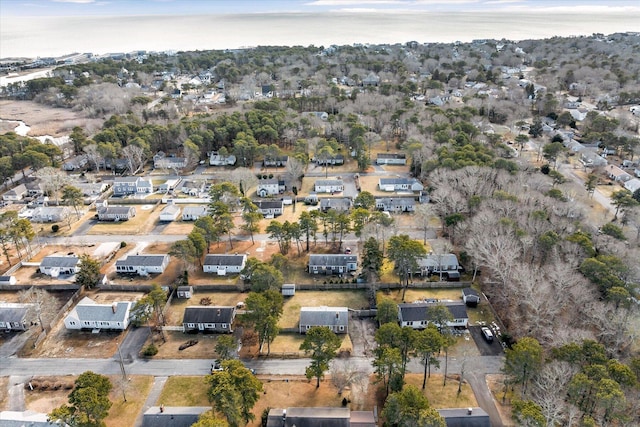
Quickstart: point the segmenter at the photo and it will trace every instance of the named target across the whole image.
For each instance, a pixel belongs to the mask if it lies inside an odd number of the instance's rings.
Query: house
[[[108,206],[104,207],[98,208],[98,219],[101,221],[112,221],[116,222],[121,221],[125,221],[135,217],[136,213],[135,207],[131,206]]]
[[[37,180],[26,183],[25,185],[27,189],[27,195],[33,197],[41,195],[44,193],[44,187],[42,183],[38,180]]]
[[[378,86],[381,78],[373,73],[369,73],[363,80],[362,78],[362,86]]]
[[[11,275],[7,276],[0,276],[0,285],[13,285],[17,283],[16,277]]]
[[[175,221],[178,217],[180,213],[180,209],[176,204],[170,203],[165,206],[160,213],[159,218],[160,222],[168,222]]]
[[[283,284],[281,288],[282,295],[285,296],[294,296],[295,294],[295,284]]]
[[[236,307],[216,306],[193,306],[185,308],[183,319],[183,330],[185,333],[192,332],[208,332],[229,333],[233,332],[232,325],[236,315]]]
[[[5,303],[0,304],[0,331],[23,331],[28,329],[27,321],[26,320],[29,308],[29,306],[25,304]]]
[[[412,198],[405,198],[398,197],[394,198],[379,198],[375,201],[377,209],[382,211],[395,213],[408,212],[414,212],[415,210],[416,201]]]
[[[225,275],[230,273],[235,274],[239,274],[245,267],[247,256],[244,254],[240,255],[236,254],[210,254],[205,256],[203,267],[203,271],[206,273],[216,273],[219,275]]]
[[[285,155],[283,156],[275,156],[265,155],[264,161],[263,162],[263,166],[266,167],[285,167],[288,161],[289,157]]]
[[[328,157],[315,158],[314,160],[316,164],[316,165],[320,166],[329,165],[343,165],[344,163],[344,156],[341,154],[335,154],[335,155]]]
[[[478,292],[474,289],[469,287],[462,289],[462,295],[463,301],[467,306],[471,307],[475,307],[479,304],[480,300],[480,296]]]
[[[453,273],[458,273],[460,269],[460,266],[456,255],[451,253],[443,254],[435,254],[431,253],[425,257],[419,258],[417,262],[419,270],[418,273],[422,276],[427,276],[431,274],[442,273],[450,275]]]
[[[45,256],[39,266],[39,272],[41,273],[55,278],[61,275],[74,275],[80,271],[79,262],[80,264],[80,259],[75,256]]]
[[[581,152],[580,160],[582,164],[586,167],[598,167],[607,165],[607,160],[598,154],[594,149],[590,148],[584,148]]]
[[[314,185],[314,191],[317,193],[331,193],[340,192],[344,191],[344,182],[340,179],[321,179],[316,181]]]
[[[259,212],[263,214],[265,218],[272,218],[283,214],[283,202],[280,200],[259,200],[253,202],[257,207]]]
[[[89,161],[87,155],[80,155],[67,160],[63,163],[62,168],[64,170],[70,172],[77,170],[82,169],[88,165]]]
[[[357,255],[337,254],[310,254],[309,257],[308,270],[310,274],[343,274],[355,271],[357,270]]]
[[[352,411],[347,407],[294,407],[285,409],[270,409],[267,419],[266,427],[342,427],[377,427],[376,417],[373,411]]]
[[[258,181],[257,190],[256,192],[258,196],[263,198],[269,196],[273,195],[277,195],[284,192],[286,188],[284,181],[276,178],[269,179],[261,179]]]
[[[184,285],[186,286],[178,286],[176,292],[177,297],[186,299],[191,298],[194,292],[193,286],[188,286]]]
[[[212,409],[209,407],[201,407],[197,406],[191,407],[174,407],[161,405],[163,406],[152,406],[144,412],[142,422],[142,427],[189,427],[197,422],[201,414]]]
[[[318,111],[311,111],[309,112],[304,112],[303,111],[302,116],[308,116],[315,117],[323,121],[327,121],[330,115],[326,112]]]
[[[182,215],[182,221],[195,221],[201,217],[206,216],[208,211],[206,206],[197,206],[189,207],[190,206],[183,208]]]
[[[115,264],[117,273],[124,274],[137,274],[142,276],[146,276],[151,273],[163,273],[166,267],[168,266],[170,259],[169,255],[165,254],[161,254],[159,255],[130,255],[123,259],[117,260]]]
[[[487,412],[479,407],[471,407],[469,408],[437,409],[438,412],[445,421],[447,427],[491,427],[490,418]]]
[[[303,334],[312,327],[318,326],[330,328],[334,333],[348,333],[348,307],[332,307],[322,306],[320,307],[301,307],[300,314],[299,329],[299,333]]]
[[[160,151],[160,152],[153,156],[154,168],[157,169],[184,169],[187,165],[187,159],[182,157],[167,156],[164,152]]]
[[[188,180],[182,182],[180,189],[183,193],[193,197],[198,196],[205,191],[206,182],[203,180]]]
[[[100,330],[104,329],[109,330],[126,330],[130,322],[130,311],[134,303],[130,301],[125,301],[115,302],[108,304],[98,304],[93,300],[85,296],[70,312],[64,319],[64,324],[67,329],[78,330],[85,329]]]
[[[398,191],[409,191],[418,192],[424,190],[423,186],[417,179],[413,178],[380,178],[378,186],[381,191],[391,192]]]
[[[177,177],[179,178],[172,178],[168,179],[163,183],[158,186],[158,191],[163,193],[167,193],[174,190],[179,186],[182,181],[182,178]]]
[[[36,207],[33,211],[31,219],[32,222],[40,223],[53,222],[59,222],[64,220],[68,218],[71,213],[70,209],[65,206],[57,206],[53,207],[45,206],[39,206],[41,207]]]
[[[153,187],[151,181],[140,177],[131,176],[115,178],[113,185],[113,195],[116,197],[121,197],[129,195],[149,194],[153,192]]]
[[[217,152],[210,152],[209,164],[212,166],[230,166],[235,165],[236,161],[236,157],[233,155],[222,155]]]
[[[77,188],[81,191],[84,197],[90,197],[97,196],[103,193],[108,187],[107,183],[102,182],[100,183],[76,183],[72,185]]]
[[[26,410],[24,411],[0,411],[0,425],[4,427],[59,427],[62,425],[49,420],[49,414],[37,412],[30,410]]]
[[[376,161],[376,164],[381,165],[406,165],[406,161],[407,161],[405,153],[378,153]]]
[[[406,303],[398,305],[398,314],[400,326],[403,327],[407,326],[416,329],[425,329],[430,322],[430,315],[429,308],[437,306],[437,303],[422,303]],[[446,322],[448,327],[461,327],[466,328],[468,324],[468,317],[465,304],[461,303],[449,303],[443,305],[448,309],[454,320]]]
[[[3,194],[3,201],[20,201],[29,193],[25,184],[19,184],[19,185],[9,190]]]
[[[634,193],[634,192],[639,190],[640,188],[640,179],[636,178],[634,178],[629,180],[624,184],[624,188]]]
[[[616,182],[621,182],[623,183],[632,179],[632,176],[617,166],[613,165],[609,165],[605,167],[605,172],[608,177]]]
[[[348,212],[352,207],[352,199],[347,197],[341,198],[324,198],[320,199],[320,211],[325,212],[332,210],[339,212]]]

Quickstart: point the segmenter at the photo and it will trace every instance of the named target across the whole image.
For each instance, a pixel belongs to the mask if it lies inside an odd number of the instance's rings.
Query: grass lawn
[[[89,230],[88,234],[95,235],[129,235],[147,234],[157,223],[161,209],[161,207],[155,207],[151,209],[145,209],[146,206],[153,206],[151,205],[145,205],[141,206],[135,206],[136,210],[136,216],[126,221],[120,222],[101,222],[95,225]]]
[[[469,384],[465,382],[462,385],[460,394],[458,396],[459,376],[449,375],[446,386],[443,386],[443,375],[432,373],[430,378],[427,379],[427,384],[424,393],[432,407],[437,408],[459,408],[476,407],[477,403],[475,396]],[[423,378],[423,374],[407,374],[405,377],[406,384],[413,385],[421,389]]]
[[[426,298],[431,299],[445,300],[462,301],[461,288],[419,289],[411,288],[406,290],[405,297],[405,302],[412,302]],[[382,297],[390,299],[397,303],[402,303],[402,289],[394,289],[388,290],[378,291],[378,297]]]
[[[216,334],[186,334],[180,331],[164,331],[165,340],[164,342],[159,334],[154,334],[153,341],[159,352],[152,358],[157,359],[212,359],[217,357],[215,350],[215,346],[220,335]],[[179,350],[179,346],[191,340],[197,340],[198,343],[183,350]],[[147,339],[143,348],[151,343],[152,339],[151,337]]]
[[[281,355],[286,356],[305,357],[305,352],[298,349],[303,342],[305,336],[297,333],[280,333],[271,345],[271,355],[276,356]],[[352,353],[353,347],[350,338],[348,334],[337,335],[343,340],[337,353],[344,352]],[[257,345],[255,349],[251,349],[253,354],[257,354]],[[266,344],[262,352],[266,354]]]
[[[117,427],[127,425],[131,425],[132,420],[135,420],[142,408],[150,391],[153,381],[153,377],[149,376],[133,376],[129,378],[129,381],[123,384],[121,376],[109,376],[114,386],[109,397],[113,404],[105,421],[107,427]],[[127,401],[123,402],[123,388]]]
[[[282,317],[280,318],[279,325],[282,328],[294,328],[298,326],[301,306],[315,307],[324,306],[339,306],[360,309],[363,307],[368,307],[368,302],[365,291],[296,291],[295,295],[285,300]]]
[[[211,305],[218,306],[234,306],[239,302],[245,300],[248,294],[246,293],[234,292],[199,292],[196,286],[194,294],[191,298],[188,299],[174,298],[166,315],[166,321],[168,325],[181,325],[185,308],[189,306],[199,306],[202,298],[211,298]]]
[[[174,235],[185,235],[189,234],[192,230],[194,226],[194,221],[173,221],[167,225],[164,229],[161,234]]]
[[[168,379],[157,402],[157,405],[176,406],[211,406],[207,396],[207,384],[202,376],[195,377],[187,376],[171,376]]]
[[[3,393],[0,393],[0,411],[2,410],[6,410],[9,408],[7,407],[8,401],[8,393],[6,393],[7,389],[8,391],[9,377],[0,377],[0,390],[4,390]]]

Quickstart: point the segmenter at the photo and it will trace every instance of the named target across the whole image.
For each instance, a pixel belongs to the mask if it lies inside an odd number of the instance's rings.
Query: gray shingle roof
[[[350,411],[348,408],[336,407],[306,407],[302,408],[290,408],[286,409],[286,417],[283,416],[285,410],[281,409],[272,409],[269,413],[267,427],[292,427],[296,426],[313,427],[349,427],[350,419]]]
[[[401,315],[403,321],[418,321],[429,320],[428,309],[430,307],[437,306],[433,303],[407,303],[398,305]],[[444,304],[452,315],[454,319],[461,319],[468,318],[466,307],[463,303],[455,303],[453,304]]]
[[[402,153],[378,153],[377,158],[382,159],[404,159],[406,158],[406,154]]]
[[[343,185],[343,180],[321,179],[320,180],[316,180],[315,185],[318,186],[334,186]]]
[[[205,215],[207,212],[207,207],[203,206],[190,206],[183,208],[183,215],[188,215],[186,216],[193,215]]]
[[[445,420],[447,427],[490,427],[490,419],[488,414],[481,407],[474,407],[471,414],[468,413],[468,409],[463,408],[443,409],[436,409]]]
[[[246,259],[246,255],[216,254],[205,255],[204,265],[225,266],[240,266]]]
[[[127,311],[133,303],[131,302],[116,302],[112,304],[99,304],[87,297],[85,297],[78,303],[74,309],[80,321],[99,321],[124,322],[127,315]]]
[[[159,406],[155,406],[150,408],[144,413],[143,418],[142,427],[189,427],[196,422],[201,414],[211,409],[211,407],[176,407],[164,406],[162,413]]]
[[[41,267],[59,267],[66,268],[75,267],[79,262],[79,258],[74,256],[47,256],[43,258],[40,264]]]
[[[130,255],[125,259],[116,261],[116,266],[161,266],[168,255],[161,254],[159,255]]]
[[[259,209],[273,209],[282,208],[284,203],[280,200],[273,201],[271,200],[259,200],[253,202],[258,208]]]
[[[321,266],[345,266],[349,263],[357,263],[357,255],[330,254],[310,254],[309,257],[309,265],[314,266],[314,265]]]
[[[128,214],[133,207],[123,206],[106,206],[108,207],[103,207],[98,210],[99,214],[112,214],[121,215]]]
[[[379,181],[380,185],[396,185],[407,184],[411,185],[418,182],[415,178],[380,178]]]
[[[301,307],[300,316],[300,325],[334,326],[348,326],[348,307],[329,307],[323,306],[321,307]]]
[[[195,306],[191,307],[186,307],[183,318],[183,323],[231,323],[234,317],[235,307],[213,306]]]
[[[0,306],[0,321],[5,322],[22,322],[27,314],[28,308],[27,306],[17,307],[19,306],[14,306],[8,307],[4,306]]]

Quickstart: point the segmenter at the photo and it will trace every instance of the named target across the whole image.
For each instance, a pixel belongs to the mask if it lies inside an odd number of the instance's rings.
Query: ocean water
[[[31,18],[0,16],[0,58],[59,56],[75,52],[100,54],[113,52],[183,50],[229,49],[262,45],[320,45],[363,43],[400,43],[415,40],[421,43],[467,41],[484,38],[517,40],[632,31],[640,31],[640,13],[585,14],[501,13],[425,13],[317,13],[209,15],[197,16],[141,16],[35,17]]]

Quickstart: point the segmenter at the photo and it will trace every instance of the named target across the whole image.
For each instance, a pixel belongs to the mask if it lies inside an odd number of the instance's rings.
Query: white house
[[[125,177],[116,177],[113,184],[113,195],[117,197],[138,194],[149,194],[153,192],[153,187],[151,181],[140,177],[132,176]]]
[[[331,193],[340,192],[344,191],[344,184],[342,180],[338,179],[324,179],[322,180],[316,180],[314,187],[314,191],[317,193]]]
[[[92,299],[85,297],[78,303],[64,319],[64,324],[67,329],[78,330],[85,329],[100,330],[104,329],[109,330],[126,330],[130,322],[130,311],[134,303],[129,301],[123,302],[114,302],[110,304],[98,304]]]
[[[280,200],[260,200],[252,202],[257,206],[259,212],[263,214],[267,218],[272,218],[276,216],[282,215],[283,211],[283,202]]]
[[[80,271],[79,265],[80,261],[78,257],[74,256],[45,256],[39,266],[40,273],[56,278],[60,275],[73,275]]]
[[[230,273],[237,274],[243,270],[245,266],[247,257],[246,255],[230,254],[210,254],[205,257],[203,265],[203,271],[206,273],[215,273],[219,275],[225,275]]]
[[[613,165],[608,165],[605,169],[607,176],[611,179],[617,182],[623,182],[623,183],[632,179],[632,176],[617,166]]]
[[[23,198],[28,192],[27,188],[25,184],[19,184],[19,185],[8,191],[3,194],[3,201],[19,201],[23,199]]]
[[[207,206],[188,206],[183,208],[182,215],[182,221],[194,221],[202,217],[207,215]]]
[[[265,197],[273,195],[277,195],[285,191],[285,187],[284,182],[276,178],[270,179],[259,179],[256,192],[259,197]]]
[[[449,276],[453,273],[459,274],[460,266],[456,255],[451,253],[444,254],[430,254],[425,257],[418,258],[417,261],[419,271],[417,272],[422,276],[426,276],[430,274],[441,273],[445,273]]]
[[[379,190],[388,192],[401,191],[414,191],[412,192],[422,191],[424,188],[422,184],[415,178],[379,178]]]
[[[38,223],[55,222],[59,222],[65,220],[71,213],[69,208],[65,206],[56,206],[52,207],[46,206],[41,206],[34,209],[31,217],[31,221]]]
[[[135,207],[131,206],[106,206],[98,208],[98,219],[101,221],[115,221],[113,222],[124,221],[130,219],[136,215],[136,211]]]
[[[151,273],[163,273],[166,267],[168,266],[170,259],[169,255],[165,254],[160,254],[158,255],[130,255],[123,259],[117,260],[115,265],[117,273],[126,274],[137,274],[142,276],[146,276]]]
[[[221,155],[217,152],[210,152],[209,164],[212,166],[233,166],[236,162],[236,157],[233,155]]]
[[[399,213],[402,212],[414,212],[416,203],[413,198],[403,197],[397,197],[393,198],[379,198],[375,200],[377,210],[378,209],[387,212]]]
[[[378,153],[376,163],[379,165],[406,165],[406,155],[403,153]]]
[[[168,222],[175,221],[178,217],[180,213],[180,208],[174,204],[171,203],[166,206],[162,210],[159,216],[159,220],[162,222]]]
[[[639,189],[640,189],[640,179],[636,178],[631,179],[624,183],[625,188],[633,193]]]

